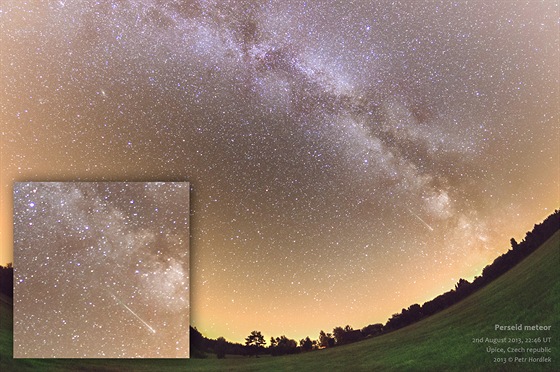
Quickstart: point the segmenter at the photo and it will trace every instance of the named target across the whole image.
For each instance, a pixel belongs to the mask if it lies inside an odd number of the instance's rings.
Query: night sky
[[[14,184],[14,357],[109,357],[141,357],[156,358],[189,357],[189,183],[40,183],[28,182]]]
[[[189,181],[191,185],[191,323],[207,336],[240,341],[255,329],[266,336],[317,337],[319,332],[348,324],[356,328],[384,321],[394,313],[416,302],[420,304],[453,287],[460,277],[471,279],[498,255],[508,250],[510,237],[518,239],[560,205],[559,95],[559,11],[557,1],[342,1],[338,2],[160,1],[50,1],[27,3],[8,0],[0,5],[2,166],[2,262],[11,262],[12,181]]]

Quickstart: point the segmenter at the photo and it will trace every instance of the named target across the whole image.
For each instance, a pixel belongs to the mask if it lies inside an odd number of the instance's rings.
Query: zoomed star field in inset
[[[173,183],[78,183],[70,182],[50,183],[28,182],[14,184],[14,357],[19,358],[172,358],[189,356],[189,185],[185,182]]]
[[[459,278],[471,279],[498,255],[508,250],[510,237],[520,238],[560,205],[559,128],[559,10],[558,1],[398,1],[254,1],[178,0],[22,1],[6,0],[0,6],[2,162],[2,246],[3,263],[11,260],[9,193],[12,181],[36,180],[189,181],[192,187],[192,324],[206,336],[241,342],[252,330],[259,330],[267,337],[316,338],[320,331],[348,324],[355,328],[383,321],[410,304],[422,303],[454,287]]]

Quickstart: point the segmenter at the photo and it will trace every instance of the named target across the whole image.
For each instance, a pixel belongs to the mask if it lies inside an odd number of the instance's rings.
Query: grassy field
[[[339,370],[429,370],[434,371],[451,370],[474,371],[501,370],[558,370],[560,366],[559,334],[560,320],[560,231],[525,260],[489,285],[451,308],[406,328],[386,335],[349,345],[292,356],[251,358],[235,357],[219,360],[214,358],[182,360],[90,360],[12,359],[12,310],[5,297],[0,300],[0,370],[5,371],[102,371],[206,371],[219,370],[223,371],[284,370],[302,371]],[[543,325],[552,326],[551,331],[495,331],[495,324],[506,325]],[[533,348],[550,347],[553,351],[545,353],[520,352],[492,353],[487,352],[487,347],[514,347]],[[518,345],[509,342],[498,344],[473,342],[473,339],[505,338],[520,338],[523,342],[528,338],[540,338],[540,342],[533,341]],[[552,362],[515,362],[515,358],[542,357],[550,357]],[[496,362],[494,358],[513,358],[512,362]],[[551,342],[545,343],[548,337],[552,338]]]

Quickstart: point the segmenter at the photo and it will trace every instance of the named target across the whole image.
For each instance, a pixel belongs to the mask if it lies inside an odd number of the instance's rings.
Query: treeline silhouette
[[[511,248],[505,253],[495,259],[492,264],[486,266],[483,270],[481,276],[476,276],[472,283],[466,280],[461,278],[455,286],[455,288],[425,303],[421,306],[417,304],[412,305],[406,309],[402,309],[401,313],[396,313],[389,319],[384,328],[384,332],[395,330],[416,322],[421,319],[441,311],[460,301],[486,285],[506,272],[516,265],[533,252],[560,229],[560,210],[555,210],[555,212],[545,219],[542,223],[534,225],[533,230],[526,233],[524,240],[518,244],[514,238],[510,240]]]
[[[489,265],[484,268],[481,276],[476,276],[472,283],[464,279],[460,279],[453,289],[436,297],[422,305],[414,304],[393,315],[384,325],[380,323],[372,324],[355,331],[351,326],[335,327],[332,333],[326,333],[321,329],[318,340],[313,340],[308,337],[297,342],[283,335],[275,338],[271,337],[269,346],[265,348],[265,337],[258,331],[253,331],[246,339],[244,344],[230,342],[221,337],[215,340],[204,337],[196,328],[190,327],[191,358],[205,358],[209,352],[215,354],[220,358],[224,358],[226,354],[233,355],[258,356],[264,354],[269,354],[274,356],[299,353],[351,343],[390,332],[411,324],[443,310],[460,301],[489,283],[516,265],[533,252],[560,229],[560,210],[556,210],[541,223],[535,225],[532,231],[528,232],[523,240],[519,244],[514,238],[510,240],[511,246],[510,250],[497,258]],[[5,267],[0,265],[0,293],[13,298],[13,265],[8,263]]]
[[[533,230],[526,233],[525,238],[519,244],[514,238],[510,239],[511,249],[497,258],[483,269],[481,276],[476,276],[472,283],[462,278],[456,283],[455,288],[438,296],[422,305],[414,304],[393,315],[384,325],[380,323],[372,324],[355,331],[351,326],[335,327],[332,333],[326,333],[321,329],[318,340],[312,340],[308,337],[297,342],[283,335],[275,338],[271,337],[269,346],[264,348],[264,337],[257,331],[253,331],[246,340],[246,345],[228,342],[222,337],[215,340],[204,337],[196,328],[190,327],[191,358],[205,358],[208,353],[214,353],[220,358],[224,358],[226,354],[235,355],[255,356],[266,354],[274,356],[299,353],[351,343],[388,333],[404,327],[441,311],[460,301],[488,284],[516,265],[538,248],[560,229],[560,210],[555,210],[553,214],[547,217],[542,223],[534,225]],[[256,334],[260,341],[260,344],[251,343]]]
[[[0,293],[1,293],[13,299],[13,268],[11,263],[8,263],[5,267],[0,265]]]

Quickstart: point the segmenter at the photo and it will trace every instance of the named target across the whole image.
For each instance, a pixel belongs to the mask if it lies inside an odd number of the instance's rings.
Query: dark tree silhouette
[[[375,324],[371,324],[363,328],[362,328],[361,332],[364,337],[372,336],[376,336],[382,334],[383,330],[383,326],[380,322]]]
[[[308,352],[306,351],[311,351],[313,348],[313,343],[309,337],[308,335],[305,339],[301,339],[300,341],[300,345],[303,351]]]
[[[0,265],[0,292],[9,297],[13,299],[13,268],[11,263],[7,263],[6,267]]]
[[[202,359],[207,357],[205,353],[208,347],[209,340],[202,335],[196,328],[191,326],[189,335],[190,337],[190,357],[197,359]]]
[[[511,238],[510,242],[513,250],[515,251],[516,250],[519,248],[519,245],[515,239],[516,238]]]
[[[343,328],[341,327],[337,327],[333,329],[333,334],[336,341],[336,345],[340,345],[344,344],[358,341],[364,338],[360,330],[354,330],[349,324]]]
[[[248,348],[250,352],[250,355],[254,355],[258,357],[259,352],[262,347],[266,342],[263,335],[262,335],[260,331],[252,331],[250,335],[245,339],[245,344]]]
[[[215,351],[218,359],[222,359],[225,358],[227,346],[227,342],[224,337],[220,337],[216,340]]]
[[[341,327],[335,327],[333,330],[333,335],[337,346],[343,343],[344,341],[344,334],[345,332],[343,328]]]
[[[299,352],[296,341],[292,339],[287,338],[287,337],[283,335],[276,338],[271,337],[271,345],[269,348],[271,355],[276,356],[288,354],[293,354]]]
[[[330,333],[326,333],[322,330],[321,329],[319,336],[319,342],[318,340],[319,347],[324,348],[333,347],[335,344],[335,340],[332,334]]]

